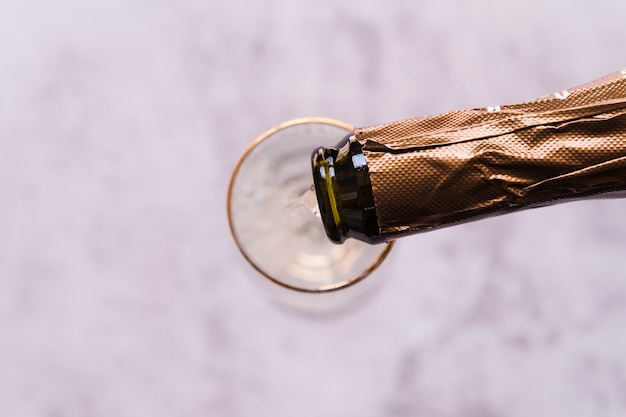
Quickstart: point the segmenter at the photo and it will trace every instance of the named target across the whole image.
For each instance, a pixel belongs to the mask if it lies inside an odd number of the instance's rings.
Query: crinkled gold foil
[[[404,235],[494,215],[576,199],[615,196],[626,191],[626,70],[588,84],[525,103],[457,111],[355,130],[355,137],[362,145],[368,164],[381,233],[389,240]]]

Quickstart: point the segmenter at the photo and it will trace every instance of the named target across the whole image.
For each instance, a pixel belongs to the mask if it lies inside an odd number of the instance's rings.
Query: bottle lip
[[[337,149],[331,148],[319,147],[312,155],[313,180],[320,213],[326,234],[331,241],[338,244],[343,243],[347,237],[340,207],[338,206],[339,200],[336,192],[335,181],[335,169],[334,165]]]

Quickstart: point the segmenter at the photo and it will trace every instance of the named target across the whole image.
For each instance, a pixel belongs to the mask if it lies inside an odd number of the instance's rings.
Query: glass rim
[[[323,285],[313,288],[305,288],[288,284],[272,276],[263,270],[251,257],[246,251],[239,239],[235,230],[232,212],[232,197],[234,185],[241,166],[254,149],[261,143],[280,130],[297,125],[308,124],[327,124],[347,129],[353,131],[354,127],[344,122],[329,118],[319,117],[310,117],[294,119],[280,124],[265,131],[249,144],[237,162],[234,169],[229,182],[227,198],[227,213],[230,232],[235,243],[239,251],[253,268],[264,277],[276,284],[287,289],[303,293],[327,293],[347,288],[363,280],[379,267],[381,263],[385,260],[395,243],[395,241],[387,242],[384,247],[367,267],[358,274],[336,283]]]

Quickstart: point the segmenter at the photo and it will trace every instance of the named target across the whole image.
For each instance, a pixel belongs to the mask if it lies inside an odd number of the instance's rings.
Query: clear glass
[[[313,213],[314,195],[312,190],[311,153],[320,146],[333,146],[353,130],[350,126],[330,119],[301,119],[283,124],[261,135],[245,152],[233,174],[229,190],[228,203],[229,221],[233,236],[243,255],[258,272],[275,283],[294,291],[311,293],[330,292],[347,287],[364,279],[382,262],[391,248],[392,244],[370,245],[350,238],[342,245],[334,244],[327,238],[320,218]]]

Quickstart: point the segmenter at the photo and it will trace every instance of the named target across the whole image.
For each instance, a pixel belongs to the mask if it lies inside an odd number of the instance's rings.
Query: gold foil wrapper
[[[388,240],[404,235],[518,210],[584,198],[626,196],[626,70],[588,84],[525,103],[457,111],[355,130],[355,138],[361,143],[367,160],[381,234]]]

